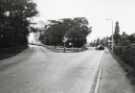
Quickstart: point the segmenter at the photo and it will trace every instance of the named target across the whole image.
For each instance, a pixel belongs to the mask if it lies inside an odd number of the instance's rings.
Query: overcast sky
[[[124,31],[130,34],[135,32],[135,0],[36,0],[36,2],[38,6],[37,8],[39,12],[38,18],[36,19],[40,20],[45,21],[49,19],[58,19],[63,18],[82,17],[86,17],[89,21],[90,25],[93,27],[91,35],[89,36],[89,40],[96,39],[94,38],[102,37],[106,36],[111,35],[111,21],[107,21],[104,19],[109,18],[111,18],[114,22],[115,25],[115,21],[119,21],[120,27],[121,32]]]

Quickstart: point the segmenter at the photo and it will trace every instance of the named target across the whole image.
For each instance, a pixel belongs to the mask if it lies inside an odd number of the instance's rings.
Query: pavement
[[[43,47],[39,46],[32,46],[31,44],[30,48],[29,48],[15,56],[2,60],[0,60],[0,93],[135,93],[133,87],[130,83],[126,76],[126,74],[122,68],[118,63],[111,55],[108,50],[100,51],[92,49],[90,49],[87,51],[80,52],[76,53],[55,53]]]
[[[55,53],[43,47],[39,46],[29,46],[31,47],[27,49],[21,53],[13,57],[5,59],[0,61],[0,93],[90,93],[90,92],[93,87],[95,77],[99,67],[98,67],[102,56],[104,52],[100,51],[90,50],[77,53]]]
[[[123,68],[121,66],[112,56],[108,50],[107,49],[104,53],[104,54],[101,60],[100,66],[100,70],[98,76],[97,85],[96,83],[95,93],[135,93],[135,90],[133,86],[130,82],[126,76],[126,72],[124,72]]]

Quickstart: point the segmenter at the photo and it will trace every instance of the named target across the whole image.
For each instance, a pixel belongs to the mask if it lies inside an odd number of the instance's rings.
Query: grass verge
[[[16,47],[4,48],[0,48],[0,60],[10,57],[14,56],[21,52],[29,46],[18,46]]]

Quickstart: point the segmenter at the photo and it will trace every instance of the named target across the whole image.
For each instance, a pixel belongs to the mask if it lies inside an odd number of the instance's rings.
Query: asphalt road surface
[[[0,61],[0,93],[90,93],[91,90],[93,85],[97,70],[98,70],[101,58],[104,52],[105,51],[100,51],[90,50],[78,53],[54,53],[40,46],[36,47],[37,46],[32,46],[21,53],[14,57],[3,60]]]

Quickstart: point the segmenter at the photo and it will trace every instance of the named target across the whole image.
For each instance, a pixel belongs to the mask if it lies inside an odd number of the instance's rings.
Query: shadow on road
[[[17,48],[17,50],[15,51],[11,51],[10,49],[10,52],[6,51],[5,53],[4,51],[4,56],[3,57],[1,56],[2,61],[1,59],[0,63],[0,71],[2,71],[16,65],[21,63],[23,60],[28,58],[32,55],[33,51],[32,49],[26,49],[26,47],[24,48]],[[10,60],[11,58],[12,60],[13,61]]]

